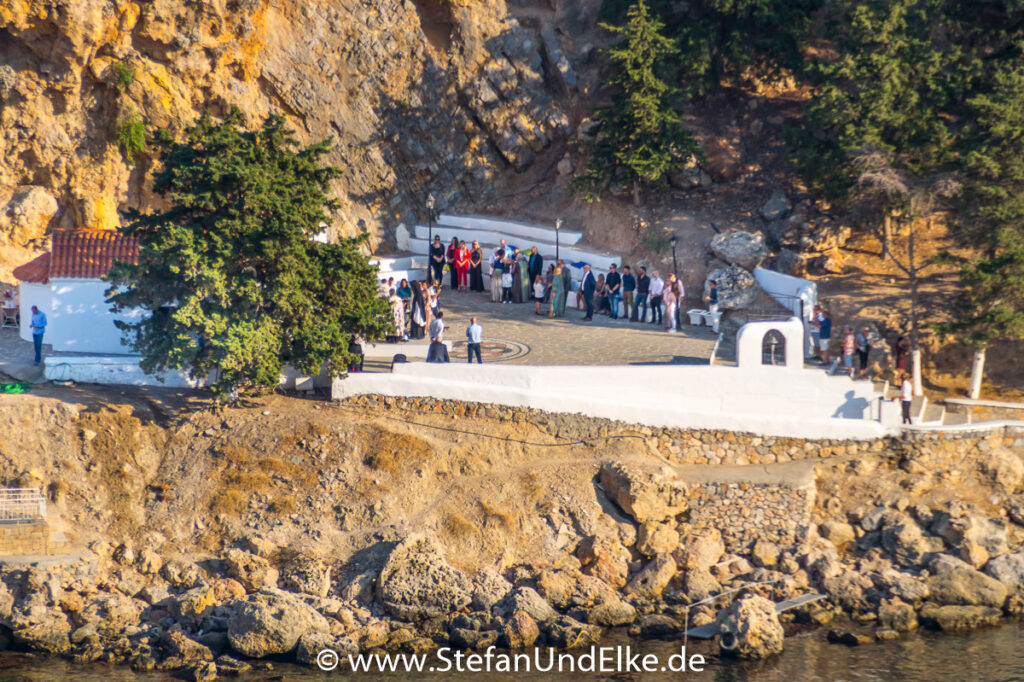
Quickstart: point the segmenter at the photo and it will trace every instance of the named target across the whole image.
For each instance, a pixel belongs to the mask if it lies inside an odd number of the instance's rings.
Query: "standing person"
[[[403,278],[397,290],[398,295],[408,307],[408,305],[411,301],[412,295],[412,289],[409,284],[408,280]]]
[[[545,298],[544,302],[548,302],[552,293],[555,267],[554,263],[549,265],[544,277],[545,289]]]
[[[677,318],[676,314],[679,298],[679,288],[674,274],[670,274],[662,293],[662,300],[665,307],[664,314],[664,318],[667,323],[666,329],[670,333],[676,333],[677,329]]]
[[[431,294],[433,287],[427,282],[420,282],[420,285],[424,309],[424,329],[428,328],[434,314],[434,300]]]
[[[830,352],[829,348],[830,344],[832,326],[832,322],[829,311],[823,309],[820,323],[819,340],[823,364],[828,365],[830,357]]]
[[[908,425],[912,425],[911,412],[911,408],[913,397],[913,387],[908,372],[901,372],[899,376],[901,384],[899,396],[893,398],[894,400],[899,399],[901,403],[902,424]]]
[[[608,292],[608,288],[606,280],[606,276],[602,274],[597,276],[595,292],[595,304],[598,313],[610,315],[610,309]]]
[[[594,309],[594,295],[596,288],[596,280],[592,272],[589,264],[583,265],[583,275],[580,284],[580,290],[585,305],[586,313],[582,320],[585,321],[592,321]]]
[[[482,364],[481,348],[482,334],[482,327],[477,321],[477,317],[472,317],[466,331],[467,343],[468,363],[472,364],[475,354],[478,364]]]
[[[820,360],[820,325],[822,317],[821,311],[821,307],[816,305],[814,309],[810,323],[810,332],[813,348],[814,358]]]
[[[564,316],[565,304],[565,297],[566,293],[564,279],[562,275],[562,270],[560,265],[556,265],[554,269],[551,290],[549,318],[560,317]]]
[[[469,285],[471,291],[482,292],[486,290],[483,283],[482,262],[483,255],[478,241],[474,240],[470,252],[470,281]]]
[[[535,314],[539,316],[541,314],[541,305],[545,297],[547,287],[542,276],[538,275],[534,280],[533,289],[533,298],[535,302]]]
[[[605,278],[605,284],[607,288],[607,292],[609,312],[610,316],[613,320],[618,318],[619,304],[622,299],[622,278],[620,274],[617,270],[617,265],[612,263],[608,274]]]
[[[514,278],[511,267],[506,262],[506,266],[502,271],[501,277],[502,291],[502,303],[509,304],[513,302]]]
[[[438,311],[435,318],[431,322],[429,326],[429,332],[430,340],[433,341],[439,339],[443,334],[445,327],[443,320],[443,311]]]
[[[525,303],[532,299],[531,292],[531,288],[533,280],[530,273],[526,254],[520,253],[518,257],[517,266],[519,276],[518,283],[520,289],[518,293],[520,298],[518,302]]]
[[[869,355],[871,348],[871,338],[870,329],[866,326],[856,335],[856,347],[859,363],[859,379],[866,379]]]
[[[428,348],[427,356],[425,361],[428,363],[446,363],[450,362],[447,346],[445,345],[441,336],[438,336],[436,339],[432,340]]]
[[[634,305],[634,294],[637,286],[635,277],[631,272],[630,266],[624,265],[622,269],[622,278],[623,316],[628,319],[636,321],[636,311]]]
[[[572,290],[572,278],[571,269],[565,264],[563,260],[559,259],[556,263],[561,270],[563,283],[563,290],[556,316],[565,317],[566,301],[568,296]]]
[[[636,300],[631,321],[645,323],[646,319],[651,279],[647,274],[645,267],[639,266],[636,280]]]
[[[844,370],[852,379],[854,374],[853,363],[853,358],[856,348],[856,341],[852,325],[848,325],[844,327],[844,334],[842,348]]]
[[[502,301],[502,276],[504,269],[504,262],[505,256],[504,247],[505,241],[501,240],[502,245],[494,251],[490,259],[490,275],[491,301],[497,303]]]
[[[445,252],[439,235],[435,235],[433,243],[430,248],[429,259],[430,270],[428,280],[431,281],[440,281],[443,275],[443,269],[445,258]]]
[[[719,320],[719,294],[716,280],[710,280],[708,284],[709,287],[708,292],[704,299],[712,318],[712,328],[714,332],[718,332]]]
[[[894,354],[895,366],[898,373],[905,372],[907,371],[907,360],[909,347],[907,340],[904,336],[899,336],[896,342]]]
[[[470,253],[464,241],[461,241],[456,251],[455,262],[455,266],[457,274],[458,290],[462,292],[469,290]]]
[[[410,316],[410,336],[414,339],[420,339],[424,337],[424,328],[427,323],[426,306],[425,300],[423,292],[422,281],[414,285],[412,289],[412,298]]]
[[[391,306],[394,324],[396,332],[396,336],[403,340],[407,341],[409,337],[406,332],[405,323],[405,314],[404,303],[393,288],[390,293],[389,302]]]
[[[459,246],[457,237],[453,237],[446,251],[446,262],[449,268],[450,280],[450,287],[453,291],[458,289],[458,275],[456,265],[456,257]]]
[[[520,268],[520,262],[521,256],[519,250],[513,246],[511,257],[506,259],[506,268],[511,272],[513,279],[511,303],[520,303],[524,301],[523,293],[522,276],[523,271]]]
[[[658,325],[662,325],[662,301],[665,284],[658,271],[653,271],[650,283],[650,295],[652,324]]]
[[[42,352],[43,338],[47,324],[47,316],[34,305],[31,308],[31,315],[30,328],[32,331],[34,350],[34,365],[40,365],[42,358]]]
[[[543,275],[543,257],[539,254],[537,246],[530,247],[531,248],[528,260],[528,272],[531,282],[535,281],[537,277]]]

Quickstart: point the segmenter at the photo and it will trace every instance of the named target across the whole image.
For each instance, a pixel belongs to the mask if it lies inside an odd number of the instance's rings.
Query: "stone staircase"
[[[949,410],[944,405],[930,402],[926,396],[915,396],[911,402],[911,417],[914,425],[933,426],[957,425],[970,423],[969,413]],[[898,399],[900,394],[899,387],[892,385],[886,380],[877,380],[872,382],[878,397],[883,399],[883,423],[887,425],[899,425],[902,421],[901,407]]]
[[[618,255],[581,248],[579,244],[583,233],[565,230],[558,231],[556,248],[556,231],[550,227],[486,217],[440,214],[437,225],[416,225],[408,236],[399,238],[399,249],[415,255],[381,256],[371,259],[378,265],[381,278],[394,277],[397,284],[402,279],[413,281],[426,279],[430,235],[439,236],[446,247],[454,236],[470,245],[474,240],[479,242],[485,258],[489,258],[502,239],[511,247],[517,247],[526,253],[535,245],[545,260],[545,268],[555,258],[556,252],[572,269],[573,277],[578,280],[583,272],[572,263],[589,263],[596,274],[606,272],[612,263],[622,263]]]

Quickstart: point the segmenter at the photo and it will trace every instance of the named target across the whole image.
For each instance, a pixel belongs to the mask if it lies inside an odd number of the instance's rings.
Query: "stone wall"
[[[0,556],[45,555],[50,553],[49,538],[49,530],[45,522],[39,521],[34,523],[16,524],[0,524]]]
[[[812,525],[811,513],[814,503],[816,490],[813,482],[794,487],[783,484],[731,483],[705,483],[692,486],[688,493],[690,509],[689,525],[691,530],[716,529],[720,532],[727,551],[733,553],[747,553],[758,540],[782,546],[795,544],[805,539]]]

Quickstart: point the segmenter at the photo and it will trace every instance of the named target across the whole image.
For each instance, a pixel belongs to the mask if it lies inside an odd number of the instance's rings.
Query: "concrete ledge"
[[[1024,403],[999,401],[979,399],[959,398],[946,398],[941,401],[946,404],[971,406],[982,407],[989,407],[1007,409],[1015,409],[1024,410]]]
[[[363,353],[365,359],[384,359],[391,360],[393,356],[400,353],[409,358],[425,359],[429,348],[430,342],[426,340],[419,340],[406,342],[392,343],[364,344]],[[450,353],[452,346],[452,341],[443,341]]]

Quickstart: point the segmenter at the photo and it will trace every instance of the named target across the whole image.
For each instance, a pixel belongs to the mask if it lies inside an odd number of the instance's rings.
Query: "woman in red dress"
[[[455,266],[458,278],[458,291],[464,291],[468,289],[468,277],[470,265],[470,253],[463,240],[458,246],[455,253]]]

